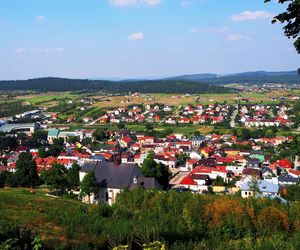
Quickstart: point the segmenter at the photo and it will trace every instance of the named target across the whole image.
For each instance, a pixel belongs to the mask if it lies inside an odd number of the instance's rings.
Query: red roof
[[[277,164],[279,167],[286,168],[292,168],[292,164],[289,160],[285,159],[283,159],[278,161],[277,160]]]
[[[132,142],[132,139],[128,137],[123,137],[122,140],[123,141],[128,144],[128,143]]]
[[[288,170],[289,173],[295,175],[300,176],[300,171],[299,170],[295,170],[292,169]]]
[[[180,184],[183,185],[197,185],[197,183],[192,179],[190,175],[189,175],[185,177],[181,180]]]

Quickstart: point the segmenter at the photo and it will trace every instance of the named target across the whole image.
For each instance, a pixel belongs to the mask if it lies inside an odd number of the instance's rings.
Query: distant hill
[[[192,74],[190,75],[184,75],[172,77],[166,78],[166,80],[182,80],[199,81],[209,79],[215,79],[219,77],[220,77],[220,75],[214,74]]]
[[[280,72],[272,72],[259,71],[255,72],[247,72],[229,75],[205,74],[184,75],[162,79],[144,80],[134,79],[118,81],[102,80],[77,79],[57,78],[52,77],[12,81],[0,81],[0,91],[17,91],[15,90],[44,92],[47,91],[100,91],[114,93],[126,93],[130,92],[153,93],[206,93],[226,93],[234,91],[233,89],[223,87],[223,85],[234,83],[245,84],[285,83],[286,84],[300,84],[300,76],[296,71]]]
[[[297,71],[289,71],[275,72],[257,71],[254,72],[246,72],[227,75],[209,74],[199,74],[185,75],[167,78],[169,80],[186,80],[190,81],[197,82],[201,81],[202,83],[215,84],[219,84],[221,85],[233,83],[248,84],[258,84],[273,83],[300,84],[300,76]]]
[[[130,92],[153,93],[168,93],[172,94],[199,93],[225,93],[232,92],[232,89],[212,84],[202,83],[184,80],[134,80],[127,82],[119,82],[103,80],[84,80],[60,78],[48,77],[50,78],[42,78],[25,80],[11,81],[0,81],[0,91],[16,91],[16,90],[45,92],[50,91],[100,91],[112,93],[126,93]]]

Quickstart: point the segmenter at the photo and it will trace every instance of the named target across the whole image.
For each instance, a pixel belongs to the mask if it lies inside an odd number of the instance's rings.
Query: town
[[[52,190],[67,192],[65,183],[57,184],[57,176],[50,177],[47,175],[59,175],[59,171],[66,172],[76,166],[78,179],[69,191],[87,203],[107,203],[113,206],[121,190],[136,188],[174,190],[178,192],[191,192],[197,194],[205,194],[214,193],[226,195],[238,194],[244,198],[258,195],[287,202],[284,197],[289,186],[298,184],[300,173],[298,156],[289,146],[299,136],[294,132],[298,114],[297,110],[298,96],[281,97],[281,102],[274,98],[274,103],[254,103],[239,96],[234,97],[235,103],[215,103],[212,97],[207,104],[201,104],[201,96],[194,96],[195,103],[182,106],[162,104],[156,99],[154,104],[135,104],[130,101],[133,97],[154,98],[149,95],[134,93],[123,97],[128,103],[124,106],[109,109],[97,117],[82,116],[82,118],[73,116],[66,117],[65,123],[58,119],[61,113],[45,111],[42,107],[22,113],[1,118],[2,124],[0,128],[1,138],[1,154],[0,159],[1,183],[5,186],[18,186],[18,182],[12,177],[18,170],[18,163],[20,154],[29,154],[33,160],[42,183],[46,185]],[[101,186],[96,193],[82,192],[81,185],[86,175],[92,172],[96,180],[96,184]],[[71,123],[80,119],[82,126],[72,130]],[[94,104],[94,99],[81,98],[79,103]],[[191,126],[189,133],[180,133],[177,129],[185,125],[184,130]],[[208,132],[202,133],[195,126],[205,127]],[[130,129],[131,124],[137,124],[138,130]],[[60,168],[57,172],[50,172],[53,166]],[[32,123],[21,123],[24,121],[32,121]],[[139,128],[144,123],[143,131]],[[254,182],[258,189],[253,188]],[[105,186],[99,185],[105,181]],[[85,110],[84,104],[80,109]],[[184,97],[191,98],[189,94]]]

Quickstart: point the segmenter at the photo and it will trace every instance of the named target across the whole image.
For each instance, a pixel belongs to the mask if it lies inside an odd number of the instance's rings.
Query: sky
[[[272,16],[283,11],[286,6],[279,4],[275,1],[265,4],[263,0],[0,0],[0,80],[7,80],[43,77],[96,78],[131,78],[172,76],[186,74],[210,73],[225,74],[257,70],[276,71],[294,70],[299,67],[300,58],[293,46],[293,40],[284,37],[281,24],[271,24]]]

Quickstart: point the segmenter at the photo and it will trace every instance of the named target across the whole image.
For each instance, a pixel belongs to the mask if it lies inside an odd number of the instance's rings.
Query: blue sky
[[[246,71],[265,70],[272,71],[296,69],[299,65],[299,57],[292,45],[293,41],[284,37],[280,24],[270,25],[272,15],[281,11],[285,8],[275,2],[264,5],[263,0],[1,0],[0,7],[0,79],[22,79],[49,76],[80,78],[111,78],[154,77],[198,73],[216,73],[225,74]]]

